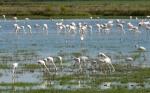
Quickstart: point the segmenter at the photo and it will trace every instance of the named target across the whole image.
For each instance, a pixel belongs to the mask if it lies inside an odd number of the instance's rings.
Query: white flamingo
[[[50,72],[44,60],[38,60],[37,63],[44,66],[46,70],[50,73]]]
[[[34,27],[36,30],[40,30],[41,26],[42,25],[36,24],[35,23]]]
[[[47,57],[47,62],[51,62],[55,68],[55,72],[56,71],[58,70],[54,62],[54,58],[50,56],[51,57]]]
[[[103,63],[107,64],[110,71],[111,73],[111,69],[112,67],[112,72],[116,71],[115,70],[114,66],[112,64],[111,60],[108,56],[103,53],[100,52],[98,55],[99,61]]]
[[[15,83],[15,79],[16,69],[18,67],[18,63],[13,63],[13,64],[12,77],[13,83]]]
[[[14,24],[16,34],[17,33],[21,30],[21,26],[20,28],[18,24]]]
[[[117,23],[117,26],[119,30],[119,31],[123,31],[124,34],[125,32],[125,31],[123,27],[124,27],[123,24],[119,23],[118,25]]]
[[[131,19],[134,17],[130,16],[130,20]]]
[[[90,33],[92,33],[92,27],[93,29],[92,25],[89,25],[88,28],[90,29]]]
[[[63,67],[63,60],[61,56],[58,56],[59,61],[60,59],[60,65],[62,69]]]
[[[13,17],[13,21],[14,19],[16,23],[18,20],[18,18],[17,17]]]
[[[134,46],[136,47],[138,51],[142,52],[146,51],[146,48],[142,46],[136,45]]]
[[[15,73],[15,69],[18,67],[18,63],[13,63],[13,72],[12,70],[13,74]]]
[[[67,26],[63,24],[58,26],[59,32],[63,32],[63,28],[65,33],[66,30],[66,27],[68,27],[68,24]]]
[[[133,25],[129,22],[130,23],[127,23],[129,30],[131,31],[140,33],[139,29],[138,28],[138,27]]]
[[[27,25],[28,30],[31,34],[32,33],[32,29],[31,25]]]
[[[45,32],[48,33],[48,25],[47,24],[43,24],[43,31],[47,31]]]
[[[75,23],[73,21],[69,26],[69,31],[67,32],[75,33],[76,29],[77,28]]]
[[[79,71],[82,72],[81,59],[78,57],[76,57],[72,59],[75,61],[75,62],[73,66],[75,66],[77,64],[79,67]]]
[[[6,16],[4,15],[2,15],[4,20],[6,20]]]
[[[83,65],[87,66],[89,58],[88,56],[80,56],[80,59],[83,63]]]
[[[128,67],[128,63],[130,68],[131,66],[131,62],[135,61],[134,60],[133,57],[126,57],[125,60],[127,63],[127,69]]]
[[[135,60],[131,57],[127,57],[126,56],[125,61],[133,61]]]
[[[26,21],[31,20],[29,18],[25,18]]]
[[[21,26],[21,30],[22,29],[24,33],[26,33],[25,28],[24,26]]]

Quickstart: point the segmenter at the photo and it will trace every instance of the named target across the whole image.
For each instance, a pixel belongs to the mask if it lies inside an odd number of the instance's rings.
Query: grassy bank
[[[101,91],[93,89],[89,89],[75,90],[68,90],[70,91],[64,90],[56,90],[52,89],[42,90],[43,89],[39,90],[34,90],[24,91],[26,90],[22,91],[8,91],[10,92],[6,91],[8,92],[3,91],[5,90],[1,91],[0,92],[5,93],[149,93],[150,91],[149,89],[143,89],[129,90],[123,88],[119,88],[117,89],[104,90],[102,91],[101,89]]]
[[[27,17],[34,18],[89,18],[90,16],[94,16],[95,18],[99,16],[99,17],[104,16],[111,16],[109,17],[116,16],[131,16],[129,15],[136,16],[145,16],[150,15],[150,1],[146,0],[147,1],[138,0],[140,1],[121,1],[117,0],[107,1],[102,0],[100,1],[60,1],[42,2],[10,2],[0,3],[0,15],[2,15],[4,14],[10,17],[14,16],[18,16],[21,18]]]

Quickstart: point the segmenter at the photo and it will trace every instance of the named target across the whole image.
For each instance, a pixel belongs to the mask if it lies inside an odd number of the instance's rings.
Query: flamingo
[[[62,24],[58,26],[59,32],[62,32],[64,28],[64,31],[66,31],[66,27],[68,27],[68,25],[67,25]]]
[[[55,68],[55,71],[57,71],[57,68],[54,62],[54,61],[53,57],[49,56],[51,57],[47,57],[47,62],[51,62]]]
[[[126,57],[125,60],[129,65],[131,68],[131,62],[135,61],[134,60],[133,57]],[[128,69],[128,64],[127,67]]]
[[[149,14],[148,16],[145,16],[149,19],[150,18]]]
[[[136,47],[138,51],[142,52],[146,51],[146,48],[142,46],[136,45],[134,46]]]
[[[44,60],[38,60],[37,63],[44,66],[49,73],[50,73],[50,72]]]
[[[131,19],[134,17],[130,16],[130,20]]]
[[[4,20],[6,20],[6,16],[4,15],[2,15]]]
[[[25,28],[24,26],[21,26],[21,30],[22,29],[24,33],[26,33]]]
[[[18,67],[18,63],[13,63],[13,65],[12,76],[13,84],[15,82],[15,78],[16,68]]]
[[[82,26],[81,25],[80,34],[84,34],[86,31],[88,26],[86,24]]]
[[[139,29],[138,28],[138,27],[133,25],[129,22],[130,23],[127,23],[129,30],[132,31],[140,33]]]
[[[17,33],[21,30],[21,26],[20,28],[18,24],[14,24],[16,34]]]
[[[145,62],[146,58],[146,57],[144,53],[146,50],[146,48],[142,46],[136,45],[134,46],[136,47],[138,52],[140,53],[138,54],[142,56],[142,54]]]
[[[92,25],[87,26],[89,27],[90,31],[91,34],[92,32]]]
[[[111,73],[111,66],[112,68],[112,72],[115,72],[115,69],[113,65],[112,64],[111,60],[108,56],[103,53],[100,52],[98,55],[100,63],[101,62],[107,64],[110,71]]]
[[[96,72],[97,62],[97,61],[92,59],[90,62],[91,62],[90,65],[91,63],[92,72],[95,73]]]
[[[13,74],[15,74],[15,70],[18,66],[18,63],[13,63]]]
[[[93,19],[92,15],[90,18],[91,19]]]
[[[58,58],[60,61],[61,68],[63,68],[63,62],[62,64],[63,61],[61,56],[58,56]]]
[[[74,33],[75,33],[76,27],[77,26],[70,25],[69,28],[69,32]]]
[[[98,28],[98,32],[102,31],[100,30],[102,29],[100,24],[96,24],[97,28]]]
[[[114,24],[113,25],[113,20],[109,20],[107,24],[107,28],[109,29],[113,29],[112,28]]]
[[[37,31],[38,30],[42,27],[38,24],[35,24],[34,27]]]
[[[80,56],[80,60],[84,62],[82,63],[85,65],[87,65],[87,61],[90,59],[86,56]]]
[[[17,17],[13,17],[13,21],[14,19],[16,23],[18,19]]]
[[[43,24],[43,31],[46,31],[48,34],[48,25],[47,24]]]
[[[124,32],[125,33],[123,26],[123,24],[119,23],[118,25],[117,23],[117,28],[118,26],[119,30]]]
[[[116,23],[119,24],[120,23],[120,19],[116,19]]]
[[[27,18],[25,18],[26,21],[27,19],[27,21],[31,19]]]
[[[36,28],[40,28],[40,25],[39,24],[35,24],[34,27]]]
[[[31,25],[27,25],[27,27],[30,33],[32,33],[32,29]]]
[[[79,67],[79,71],[82,72],[81,59],[78,57],[73,58],[74,62],[75,60],[74,67],[77,63]]]
[[[125,61],[133,61],[135,60],[131,57],[127,57],[126,56]]]
[[[110,30],[113,25],[113,24],[108,25],[110,24],[102,24],[100,25],[102,29],[105,33],[109,33]]]
[[[76,27],[76,25],[73,21],[69,26],[69,32],[74,33],[75,33]]]
[[[83,25],[82,27],[81,25],[80,34],[80,40],[83,41],[84,40],[84,36],[87,31],[87,27],[89,27],[87,25]]]

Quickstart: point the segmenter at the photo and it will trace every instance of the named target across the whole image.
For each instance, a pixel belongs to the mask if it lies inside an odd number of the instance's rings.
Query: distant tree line
[[[2,3],[7,2],[44,2],[57,1],[92,1],[90,0],[0,0],[0,3],[4,2]],[[91,0],[94,1],[131,1],[129,0]],[[148,0],[130,0],[133,1],[150,1]]]

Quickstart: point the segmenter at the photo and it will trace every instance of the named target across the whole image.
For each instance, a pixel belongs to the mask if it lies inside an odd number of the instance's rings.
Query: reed
[[[0,3],[0,15],[2,15],[4,14],[11,17],[13,16],[26,17],[36,18],[38,15],[38,17],[47,18],[59,18],[57,17],[66,18],[75,18],[73,17],[82,18],[87,18],[91,16],[132,16],[145,16],[150,15],[150,5],[149,7],[150,1],[147,0],[143,1],[142,0],[134,1],[111,0],[111,2],[101,0],[99,1],[71,1],[73,2],[65,1],[60,1],[42,2],[14,2],[4,3]]]

